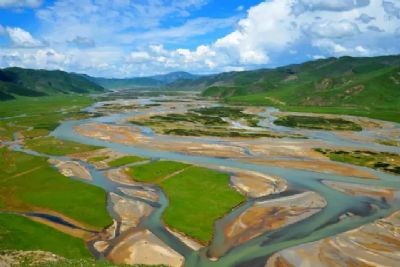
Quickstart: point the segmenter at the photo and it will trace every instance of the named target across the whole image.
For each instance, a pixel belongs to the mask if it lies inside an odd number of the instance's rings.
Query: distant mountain
[[[99,85],[85,78],[81,75],[69,73],[57,70],[55,71],[40,70],[26,69],[13,67],[13,68],[0,69],[0,100],[8,100],[16,98],[18,96],[39,96],[77,93],[81,94],[104,91],[105,89]]]
[[[178,80],[194,80],[200,77],[199,75],[195,75],[187,72],[184,72],[180,71],[182,72],[172,72],[167,74],[161,75],[150,76],[152,79],[160,81],[166,84],[168,84],[174,82]]]
[[[166,74],[146,77],[139,77],[119,79],[111,78],[110,79],[106,78],[102,78],[86,76],[85,77],[94,82],[108,89],[127,89],[140,88],[145,89],[156,88],[164,88],[168,84],[174,82],[178,80],[192,80],[197,78],[200,76],[195,75],[185,72],[174,72]]]

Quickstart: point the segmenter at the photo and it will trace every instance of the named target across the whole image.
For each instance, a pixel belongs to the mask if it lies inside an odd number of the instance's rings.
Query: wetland
[[[400,251],[400,245],[396,240],[396,230],[399,226],[398,211],[400,207],[399,146],[399,124],[343,115],[289,114],[270,107],[230,106],[193,94],[175,96],[159,94],[155,96],[123,97],[109,95],[100,99],[72,99],[56,106],[27,105],[25,110],[17,112],[2,107],[0,125],[0,167],[4,170],[0,175],[0,238],[7,241],[0,248],[10,258],[25,250],[53,262],[100,260],[110,265],[223,266],[295,266],[301,262],[328,267],[334,258],[344,265],[355,261],[344,247],[353,239],[367,251],[358,248],[357,261],[369,261],[369,252],[379,256],[375,264],[390,264],[394,259],[386,256],[385,251]],[[325,256],[323,262],[312,255],[322,252]]]

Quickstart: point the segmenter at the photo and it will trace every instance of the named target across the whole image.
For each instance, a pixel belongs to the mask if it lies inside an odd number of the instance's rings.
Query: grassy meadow
[[[11,214],[0,214],[0,250],[24,250],[28,251],[37,250],[48,251],[60,256],[71,259],[91,258],[91,256],[83,240],[67,235],[41,223],[35,222],[25,217]]]
[[[163,215],[164,222],[170,227],[205,244],[212,240],[214,222],[245,200],[244,196],[239,193],[229,186],[230,175],[205,168],[189,165],[183,163],[168,161],[160,161],[131,167],[129,173],[135,181],[154,183],[158,185],[163,189],[167,196],[169,201],[169,205]]]

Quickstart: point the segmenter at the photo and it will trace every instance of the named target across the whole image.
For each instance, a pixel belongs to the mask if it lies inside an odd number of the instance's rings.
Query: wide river
[[[141,112],[128,112],[81,120],[64,122],[51,134],[58,138],[93,145],[106,147],[124,153],[147,157],[181,161],[206,166],[223,166],[255,171],[271,175],[279,176],[287,180],[291,191],[314,191],[326,199],[327,205],[322,211],[302,221],[275,231],[269,232],[251,240],[231,250],[224,256],[217,261],[212,261],[206,257],[207,247],[197,252],[191,250],[179,240],[167,232],[160,220],[162,212],[168,205],[168,201],[161,191],[159,204],[154,212],[141,224],[149,229],[167,244],[185,257],[186,266],[264,266],[267,258],[274,252],[296,245],[316,240],[352,229],[385,216],[400,208],[400,203],[396,202],[392,204],[370,198],[345,194],[322,184],[320,180],[343,181],[367,185],[391,187],[400,189],[400,177],[367,169],[380,179],[364,179],[296,169],[267,166],[261,164],[247,163],[236,160],[205,156],[195,156],[173,152],[164,151],[105,141],[79,135],[74,131],[74,127],[93,122],[117,125],[124,125],[124,119],[140,113]],[[398,148],[356,141],[350,141],[329,132],[319,131],[310,132],[308,137],[314,139],[341,146],[375,149],[385,151],[398,152]],[[101,172],[91,168],[91,172],[95,179],[92,183],[103,188],[109,192],[116,191],[116,185],[105,178]],[[231,212],[226,217],[234,216],[250,205],[251,200]],[[215,244],[223,237],[219,222],[215,226]],[[270,116],[267,109],[264,124],[273,127],[271,122],[274,118]],[[288,132],[291,128],[277,127],[275,131]],[[93,111],[102,104],[98,103],[86,111]],[[150,99],[142,99],[141,103],[145,104],[152,103]],[[142,128],[144,132],[153,135],[150,129]],[[358,216],[341,216],[350,213]],[[208,143],[207,137],[201,142]],[[275,198],[280,196],[275,195],[267,198]],[[364,135],[373,134],[364,131]],[[152,137],[157,141],[157,136]]]

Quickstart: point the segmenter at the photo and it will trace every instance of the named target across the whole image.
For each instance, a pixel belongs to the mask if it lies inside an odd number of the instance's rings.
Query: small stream
[[[204,156],[195,156],[110,142],[82,136],[74,132],[74,127],[93,122],[124,125],[122,120],[142,112],[130,112],[74,121],[66,121],[50,134],[60,139],[79,142],[86,144],[106,147],[123,153],[136,155],[144,157],[180,161],[208,167],[222,166],[255,171],[265,174],[279,176],[288,181],[289,190],[298,192],[307,191],[313,191],[318,193],[326,199],[327,205],[322,211],[304,220],[289,226],[262,235],[234,248],[217,261],[211,261],[207,256],[207,247],[197,252],[193,251],[166,230],[161,220],[162,213],[168,206],[168,200],[160,188],[153,187],[159,196],[159,202],[151,204],[155,207],[155,211],[147,218],[141,222],[140,227],[148,228],[168,245],[185,257],[187,266],[264,266],[268,256],[279,250],[307,242],[313,241],[352,229],[386,216],[400,208],[400,201],[392,204],[366,197],[352,196],[342,193],[322,184],[320,180],[327,180],[357,183],[367,185],[391,187],[400,189],[400,177],[377,171],[367,170],[377,175],[380,179],[362,179],[295,169],[274,167],[242,162],[235,160]],[[376,149],[380,151],[399,152],[399,148],[344,139],[332,133],[323,131],[306,131],[308,138],[321,141],[333,145],[354,147],[368,149]],[[111,181],[105,177],[102,171],[97,170],[89,164],[82,162],[90,171],[94,181],[81,181],[93,184],[107,191],[128,197],[122,194],[118,188],[123,187],[133,187]],[[224,220],[237,216],[255,200],[250,200],[235,209],[215,224],[215,235],[211,246],[217,246],[223,243],[222,227]],[[262,115],[267,118],[261,122],[261,126],[280,132],[297,132],[293,129],[274,125],[271,121],[275,119],[271,114],[275,109],[269,109]],[[165,140],[182,140],[182,137],[160,137],[156,135],[147,127],[141,127],[142,132],[151,137],[157,142],[158,138]],[[214,139],[200,138],[184,138],[184,140],[207,143],[219,143]],[[14,144],[13,149],[37,155],[42,154],[23,149]],[[102,104],[97,103],[85,111],[92,112]],[[152,104],[150,99],[142,99],[141,104]],[[356,215],[339,219],[343,214],[350,213]],[[55,159],[72,160],[67,157],[49,157]],[[109,204],[108,210],[112,216],[116,217]]]

